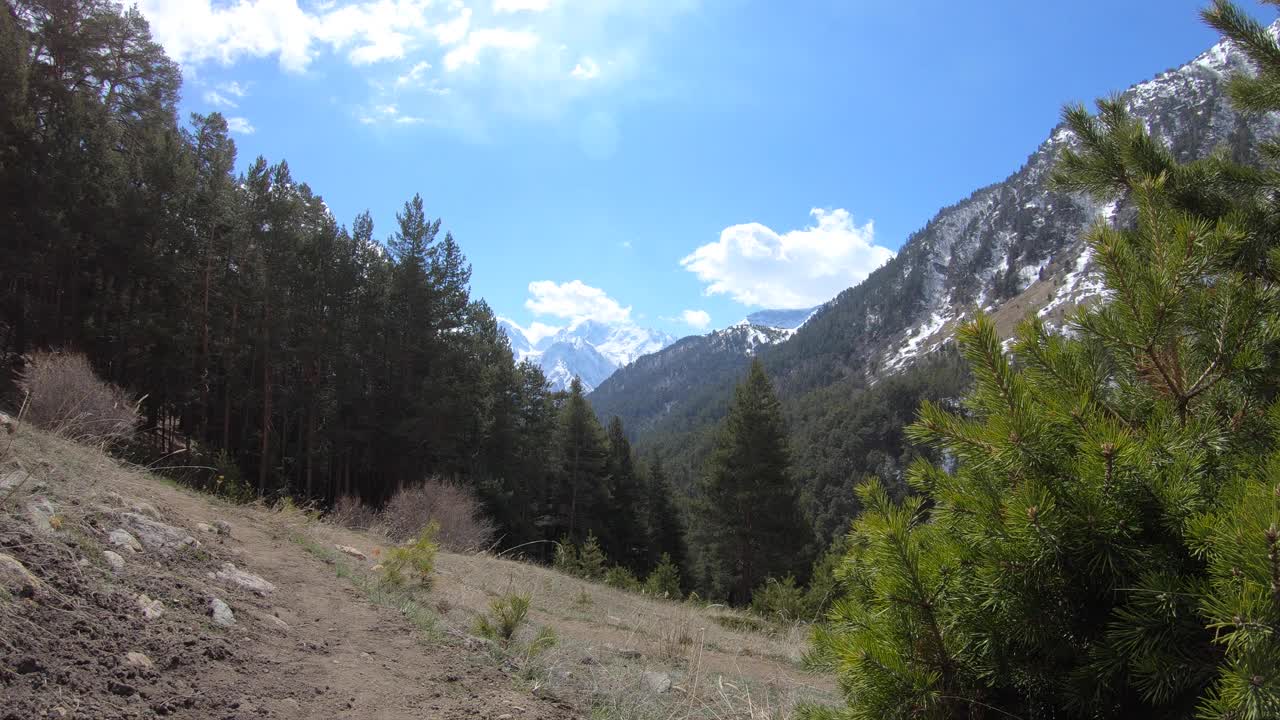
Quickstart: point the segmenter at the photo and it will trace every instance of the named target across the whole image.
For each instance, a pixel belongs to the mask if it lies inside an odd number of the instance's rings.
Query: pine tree
[[[590,533],[594,537],[613,520],[607,513],[609,503],[607,470],[608,450],[604,433],[594,412],[585,398],[581,381],[574,377],[560,414],[560,465],[556,503],[558,535],[567,535],[571,541],[580,541]]]
[[[1270,718],[1280,716],[1280,563],[1276,529],[1280,521],[1280,407],[1277,394],[1280,257],[1273,209],[1280,173],[1234,166],[1224,155],[1180,166],[1117,101],[1103,101],[1097,119],[1074,107],[1064,114],[1081,147],[1063,157],[1056,177],[1061,188],[1090,191],[1101,199],[1128,199],[1138,210],[1134,227],[1095,226],[1088,238],[1111,301],[1075,314],[1069,335],[1053,334],[1034,316],[1023,323],[1008,358],[990,320],[980,316],[957,334],[977,381],[962,413],[925,403],[908,434],[956,460],[955,471],[920,461],[908,476],[918,495],[896,503],[877,480],[860,490],[867,511],[856,523],[840,574],[849,593],[832,610],[830,626],[816,634],[816,656],[837,670],[851,717],[1190,718]],[[1280,86],[1280,48],[1264,29],[1221,1],[1207,18],[1248,51],[1263,72],[1232,89],[1255,100]]]
[[[643,505],[644,495],[641,490],[632,450],[620,419],[614,416],[607,427],[608,445],[608,456],[606,470],[609,480],[610,505],[609,518],[602,535],[603,544],[607,553],[612,560],[634,571],[642,569],[648,545],[645,529],[645,509]]]
[[[684,567],[687,559],[687,551],[685,537],[685,525],[679,509],[675,503],[674,490],[659,458],[655,457],[649,466],[646,481],[646,495],[645,508],[647,515],[648,545],[653,561],[661,562],[661,557],[666,556],[678,567]]]
[[[714,452],[707,462],[700,484],[698,540],[711,591],[741,605],[749,601],[752,590],[770,576],[780,575],[797,565],[797,555],[809,538],[798,508],[797,490],[789,472],[788,437],[779,401],[758,359],[735,391],[733,402],[719,435]]]

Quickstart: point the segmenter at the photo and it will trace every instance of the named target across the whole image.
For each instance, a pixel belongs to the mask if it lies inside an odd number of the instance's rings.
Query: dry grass
[[[477,551],[486,548],[492,541],[495,531],[493,524],[485,517],[481,503],[470,490],[455,483],[430,478],[420,485],[402,489],[393,496],[381,515],[381,522],[392,540],[401,541],[416,537],[430,523],[435,522],[439,526],[437,541],[443,548],[457,552]]]
[[[327,518],[330,522],[349,529],[358,530],[369,530],[374,528],[380,520],[377,511],[365,504],[356,496],[345,495],[337,499]]]
[[[431,591],[423,593],[419,601],[437,610],[440,631],[462,644],[480,644],[526,688],[564,698],[601,720],[683,720],[692,718],[770,720],[790,717],[799,703],[839,704],[832,678],[811,673],[800,665],[808,646],[809,627],[801,623],[783,626],[762,622],[755,616],[716,605],[707,606],[648,596],[565,575],[549,568],[482,554],[439,553]],[[494,599],[515,595],[530,596],[525,636],[506,650],[472,637],[477,618],[488,612]],[[350,545],[366,551],[372,564],[385,554],[385,537],[372,533],[352,531],[322,521],[306,528],[321,546]],[[645,673],[665,673],[674,683],[668,692],[656,693],[645,685]],[[548,629],[555,634],[555,645],[541,646],[532,638],[536,629]]]
[[[25,420],[65,438],[91,444],[110,444],[128,439],[140,423],[137,405],[123,389],[98,379],[84,354],[41,352],[29,357],[18,384],[27,397]]]
[[[763,632],[746,629],[752,616],[733,610],[654,598],[563,575],[548,568],[486,556],[442,553],[437,566],[437,583],[431,594],[451,609],[444,621],[457,626],[495,597],[514,592],[531,595],[530,621],[555,628],[560,642],[535,660],[535,667],[523,670],[533,683],[592,707],[594,717],[627,719],[728,718],[785,718],[799,702],[835,703],[835,687],[829,678],[810,674],[799,664],[808,647],[809,626],[798,624],[782,627],[765,624]],[[657,695],[643,684],[646,672],[666,673],[673,681],[672,691]],[[623,657],[625,651],[638,651],[639,657]],[[723,617],[745,621],[721,623]]]
[[[343,528],[283,502],[270,520],[282,537],[301,537],[318,554],[333,557],[352,582],[363,588],[374,602],[396,608],[423,630],[426,641],[456,643],[459,651],[489,653],[522,687],[563,698],[599,720],[683,720],[687,718],[739,718],[758,720],[786,718],[798,702],[838,703],[832,679],[805,671],[798,662],[807,648],[808,627],[797,625],[760,632],[724,626],[722,618],[747,618],[746,613],[646,596],[563,575],[548,568],[479,554],[438,553],[431,589],[393,590],[378,582],[373,566],[385,560],[389,543],[384,534]],[[54,481],[49,473],[62,474],[83,498],[101,494],[94,486],[131,487],[131,493],[147,499],[146,483],[166,483],[185,493],[196,493],[112,459],[100,452],[27,428],[19,429],[13,451],[29,461],[37,480]],[[472,638],[477,617],[490,610],[492,600],[510,594],[530,595],[527,620],[508,649]],[[202,502],[236,513],[267,513],[267,508],[234,506],[210,495],[200,495]],[[645,686],[645,673],[667,673],[674,685],[661,695]],[[358,548],[369,556],[364,562],[335,551],[335,544]],[[623,650],[638,651],[639,657],[623,657]]]

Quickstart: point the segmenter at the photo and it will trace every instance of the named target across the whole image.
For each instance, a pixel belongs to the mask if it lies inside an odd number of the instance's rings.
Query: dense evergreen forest
[[[0,209],[5,258],[0,265],[0,330],[4,391],[16,407],[13,386],[28,353],[42,348],[86,353],[101,376],[141,397],[144,438],[132,452],[181,470],[188,481],[264,496],[286,495],[325,505],[346,494],[379,504],[398,488],[434,476],[456,479],[477,491],[498,523],[504,545],[595,535],[611,557],[639,572],[682,545],[680,522],[664,481],[634,459],[620,427],[606,433],[576,384],[568,393],[552,393],[539,367],[516,363],[488,305],[469,294],[470,269],[460,245],[418,195],[408,199],[382,242],[367,212],[342,225],[312,188],[292,176],[287,163],[258,158],[237,174],[236,147],[220,114],[192,115],[184,124],[175,116],[181,73],[152,39],[142,14],[107,0],[6,0],[0,19]]]

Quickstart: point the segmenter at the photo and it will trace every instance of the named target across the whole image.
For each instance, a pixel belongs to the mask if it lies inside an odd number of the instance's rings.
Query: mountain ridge
[[[908,237],[894,258],[817,310],[796,331],[755,353],[764,363],[793,419],[807,396],[840,386],[844,394],[862,392],[883,378],[900,373],[946,347],[956,327],[979,308],[993,316],[1005,338],[1028,312],[1036,314],[1057,325],[1072,307],[1098,299],[1101,289],[1082,235],[1097,220],[1126,223],[1133,215],[1127,203],[1098,203],[1085,196],[1059,192],[1049,184],[1051,172],[1061,152],[1076,142],[1064,123],[1058,123],[1013,173],[942,209]],[[600,416],[619,415],[642,447],[672,451],[672,438],[693,433],[722,417],[725,401],[745,366],[743,361],[715,362],[716,350],[707,343],[703,358],[693,356],[688,345],[642,359],[603,382],[590,397]],[[1259,134],[1277,129],[1276,118],[1240,116],[1229,107],[1224,90],[1226,76],[1249,68],[1243,54],[1221,41],[1188,62],[1130,87],[1118,96],[1179,161],[1203,157],[1221,146],[1234,155],[1248,152]]]
[[[629,323],[609,324],[590,319],[580,319],[550,335],[544,335],[532,340],[525,329],[510,319],[498,317],[499,327],[507,337],[517,361],[531,360],[542,368],[553,390],[565,390],[576,376],[580,379],[586,391],[590,392],[619,368],[625,366],[641,356],[659,351],[677,340],[663,331],[642,328]]]

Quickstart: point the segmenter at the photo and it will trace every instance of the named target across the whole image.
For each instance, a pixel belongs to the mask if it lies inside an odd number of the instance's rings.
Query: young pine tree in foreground
[[[1077,107],[1066,116],[1083,149],[1063,157],[1059,185],[1107,199],[1128,198],[1139,210],[1135,228],[1094,227],[1088,240],[1111,296],[1108,304],[1076,314],[1070,337],[1050,334],[1035,317],[1024,323],[1008,358],[990,321],[980,317],[958,334],[977,381],[963,414],[926,403],[910,433],[958,461],[955,472],[918,462],[909,479],[920,495],[895,504],[877,481],[861,489],[868,510],[855,524],[840,575],[848,590],[816,637],[815,657],[837,671],[851,718],[1212,718],[1254,720],[1280,717],[1280,451],[1280,405],[1277,401],[1280,260],[1274,199],[1280,174],[1233,165],[1220,156],[1181,166],[1115,101],[1102,103],[1096,120]],[[1275,110],[1280,87],[1280,45],[1228,3],[1219,2],[1205,17],[1250,53],[1263,72],[1232,87],[1234,100],[1253,110]],[[1262,154],[1278,157],[1273,143]]]
[[[796,566],[796,553],[804,547],[809,535],[797,505],[797,489],[789,473],[788,437],[778,398],[758,359],[753,363],[745,380],[737,387],[732,404],[702,478],[699,502],[699,547],[710,591],[740,605],[749,602],[752,590],[770,576],[781,575]]]

